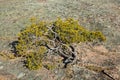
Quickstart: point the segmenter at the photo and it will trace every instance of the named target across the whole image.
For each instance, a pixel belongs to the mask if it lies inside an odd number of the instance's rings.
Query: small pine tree
[[[71,48],[74,48],[69,46],[73,43],[87,42],[91,42],[95,40],[98,41],[105,41],[106,39],[104,35],[99,31],[90,31],[79,25],[78,21],[71,18],[70,18],[63,20],[59,18],[55,21],[51,22],[39,21],[34,20],[36,19],[31,19],[31,25],[28,26],[22,30],[21,31],[18,35],[18,45],[16,47],[18,56],[22,56],[26,57],[26,66],[30,69],[37,69],[41,67],[42,67],[42,61],[46,53],[50,53],[50,52],[58,54],[63,57],[66,58],[64,63],[67,64],[67,60],[69,59],[69,56],[65,54],[70,53],[70,56],[73,58],[71,62],[73,61],[75,57],[74,50]]]

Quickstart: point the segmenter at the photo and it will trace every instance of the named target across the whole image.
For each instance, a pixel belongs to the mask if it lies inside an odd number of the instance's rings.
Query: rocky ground
[[[115,52],[111,52],[102,45],[97,45],[91,46],[90,44],[82,43],[80,44],[74,45],[76,50],[78,54],[78,60],[76,64],[69,64],[67,68],[63,68],[64,64],[61,63],[63,62],[59,62],[63,59],[60,57],[55,55],[49,56],[51,55],[48,55],[48,59],[46,63],[52,64],[57,67],[53,68],[55,69],[51,69],[44,67],[42,69],[38,70],[33,70],[31,71],[26,68],[23,64],[24,58],[6,59],[2,57],[0,59],[0,80],[119,80],[120,78],[120,53]],[[101,71],[103,71],[109,75],[107,75],[105,74]]]
[[[120,1],[118,0],[0,0],[0,80],[120,80],[120,14]],[[74,45],[76,50],[78,53],[78,59],[79,57],[78,63],[74,65],[70,64],[69,65],[67,69],[62,68],[63,64],[58,62],[59,58],[61,61],[61,58],[57,56],[51,56],[50,58],[50,62],[54,61],[54,63],[58,65],[55,65],[60,67],[58,69],[58,67],[52,70],[48,70],[47,68],[43,67],[43,68],[39,70],[33,71],[28,70],[23,64],[24,58],[20,58],[10,59],[8,58],[14,58],[10,51],[11,47],[10,49],[9,43],[15,40],[17,35],[19,31],[27,25],[29,24],[29,18],[31,18],[32,17],[37,17],[42,20],[53,20],[57,18],[55,17],[61,17],[63,18],[72,17],[79,20],[80,24],[88,29],[93,30],[99,30],[103,32],[107,38],[106,42],[102,44],[91,44],[81,43],[77,45]],[[108,74],[108,75],[104,74],[104,72]]]

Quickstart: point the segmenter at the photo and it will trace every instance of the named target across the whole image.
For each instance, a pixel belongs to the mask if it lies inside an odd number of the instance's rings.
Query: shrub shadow
[[[18,45],[18,41],[14,41],[10,43],[9,44],[10,48],[11,46],[11,52],[14,53],[15,56],[17,56],[17,52],[18,52],[16,48],[16,45]]]

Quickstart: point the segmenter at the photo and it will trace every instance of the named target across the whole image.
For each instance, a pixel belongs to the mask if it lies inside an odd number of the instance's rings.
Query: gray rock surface
[[[105,73],[106,72],[110,75],[117,80],[119,80],[120,78],[120,1],[118,0],[0,0],[0,52],[1,52],[12,49],[8,46],[10,44],[9,43],[15,40],[18,33],[22,28],[27,27],[25,26],[29,24],[29,18],[34,17],[36,17],[42,20],[48,20],[48,21],[57,19],[55,18],[57,17],[66,18],[68,17],[72,17],[79,20],[80,24],[88,29],[93,30],[99,30],[103,32],[107,38],[107,41],[101,46],[96,46],[96,45],[91,49],[89,45],[83,44],[81,44],[75,48],[78,52],[79,60],[78,64],[73,66],[71,64],[68,69],[58,68],[54,70],[48,70],[45,68],[40,69],[42,70],[31,71],[24,67],[23,62],[24,58],[17,58],[10,60],[5,60],[0,56],[0,80],[17,80],[18,78],[21,80],[110,80],[110,78],[103,74],[99,72],[95,72],[96,67],[98,70],[100,65],[101,68],[109,68],[110,66],[110,70],[105,69]],[[93,68],[91,69],[90,69],[91,64]],[[58,59],[58,56],[54,58]],[[61,67],[64,64],[60,64]]]

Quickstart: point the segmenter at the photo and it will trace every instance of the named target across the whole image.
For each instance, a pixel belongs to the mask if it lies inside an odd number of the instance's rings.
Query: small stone
[[[3,63],[1,62],[0,62],[1,65]]]
[[[55,74],[59,73],[57,72],[59,71],[55,71]]]
[[[25,73],[20,73],[17,77],[18,79],[23,77],[24,75],[25,77]]]
[[[109,28],[111,28],[111,26],[106,26]]]
[[[3,66],[0,66],[0,69],[3,69]]]
[[[118,8],[119,10],[120,8],[120,7]]]

